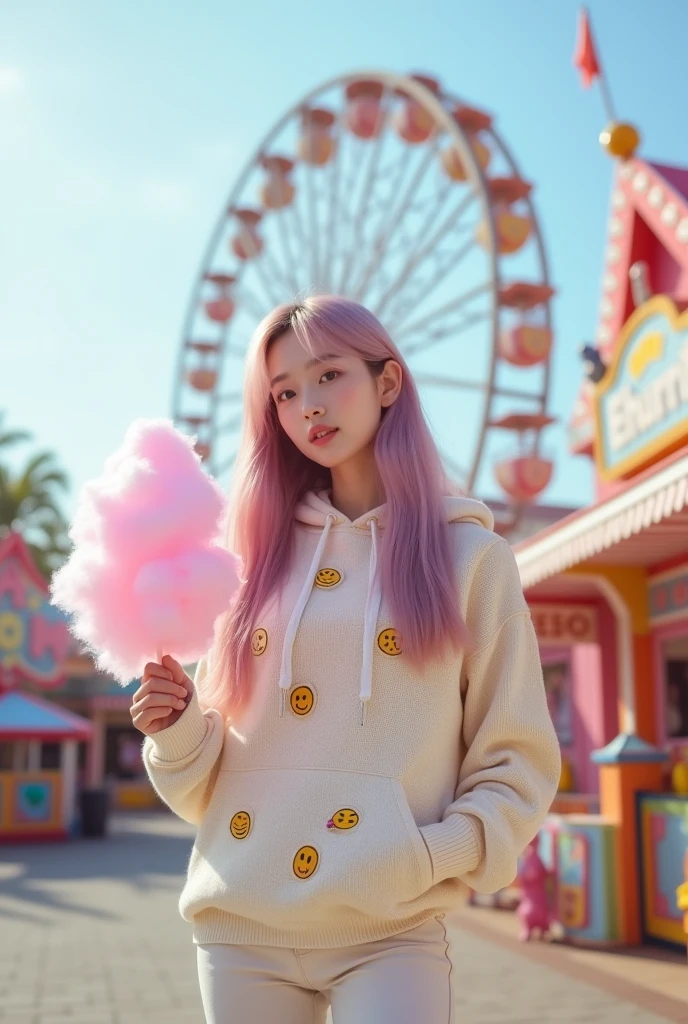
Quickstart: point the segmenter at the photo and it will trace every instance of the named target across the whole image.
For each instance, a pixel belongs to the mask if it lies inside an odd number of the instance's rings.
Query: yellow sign
[[[594,390],[595,436],[595,457],[602,479],[611,480],[631,476],[688,441],[688,311],[681,313],[667,296],[655,296],[633,312],[620,332],[613,360],[604,377]]]

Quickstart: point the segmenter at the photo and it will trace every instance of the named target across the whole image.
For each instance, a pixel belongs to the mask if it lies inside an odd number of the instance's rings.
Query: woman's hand
[[[146,735],[152,735],[174,724],[181,716],[193,693],[193,684],[179,663],[170,656],[164,656],[161,664],[151,662],[145,666],[141,685],[134,695],[130,713],[135,727]]]

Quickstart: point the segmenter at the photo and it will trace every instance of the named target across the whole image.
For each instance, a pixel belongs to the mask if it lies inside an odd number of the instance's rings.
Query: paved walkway
[[[171,816],[163,812],[116,817],[107,840],[82,840],[56,845],[0,847],[0,1021],[4,1024],[203,1024],[195,971],[194,949],[187,926],[178,916],[176,903],[192,839],[192,829]],[[559,969],[555,958],[546,963],[518,949],[508,936],[492,935],[469,915],[454,926],[453,956],[456,968],[457,1024],[542,1024],[566,1022],[597,1024],[653,1024],[682,1018],[652,1012]]]

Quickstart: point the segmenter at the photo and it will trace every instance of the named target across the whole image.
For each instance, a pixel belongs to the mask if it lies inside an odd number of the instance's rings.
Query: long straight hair
[[[331,473],[302,454],[281,428],[269,385],[267,357],[271,344],[291,329],[310,356],[358,356],[366,362],[372,376],[380,376],[388,359],[396,360],[404,370],[401,389],[395,403],[383,410],[373,446],[379,482],[386,509],[380,549],[381,582],[408,660],[417,669],[451,650],[458,651],[466,642],[466,630],[461,618],[443,496],[457,490],[446,477],[423,412],[415,383],[398,349],[374,315],[360,304],[342,297],[322,295],[279,306],[262,320],[252,338],[245,363],[244,418],[230,496],[227,542],[230,548],[243,559],[243,581],[236,600],[219,624],[210,661],[212,666],[201,687],[202,704],[216,708],[228,720],[239,720],[253,692],[251,636],[264,603],[282,587],[292,564],[295,509],[307,491],[331,487]]]

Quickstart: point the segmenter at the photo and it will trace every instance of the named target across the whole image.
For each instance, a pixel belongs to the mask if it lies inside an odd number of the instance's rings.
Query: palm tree
[[[10,531],[21,533],[39,570],[47,580],[69,555],[70,545],[67,534],[68,527],[58,503],[56,492],[69,490],[68,476],[55,465],[55,455],[49,451],[32,456],[25,467],[15,471],[0,463],[0,537]],[[31,435],[24,431],[6,431],[2,429],[2,416],[0,416],[0,451],[21,442],[31,440]]]
[[[4,413],[0,413],[0,449],[9,447],[17,443],[32,440],[32,435],[26,431],[14,430],[5,431],[3,428]]]

